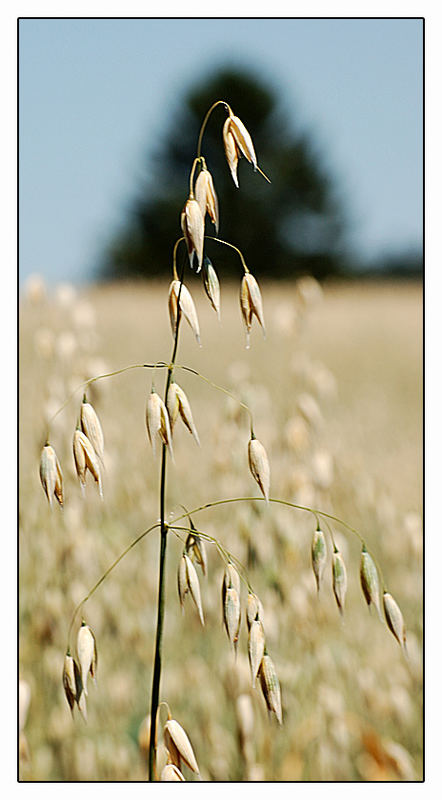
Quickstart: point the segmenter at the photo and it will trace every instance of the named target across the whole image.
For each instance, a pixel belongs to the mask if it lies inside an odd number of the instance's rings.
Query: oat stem
[[[207,112],[202,123],[199,134],[197,148],[197,157],[200,157],[201,153],[201,149],[202,139],[207,123],[212,112],[216,106],[220,105],[224,105],[228,111],[230,116],[232,113],[231,109],[228,103],[223,100],[216,100],[212,105]]]
[[[159,523],[155,523],[133,540],[112,563],[99,579],[88,593],[74,609],[68,631],[67,648],[68,652],[70,649],[70,638],[73,625],[77,615],[84,605],[91,597],[113,570],[130,551],[148,534],[158,527],[159,527]]]
[[[249,271],[241,251],[234,245],[224,240],[219,239],[219,238],[207,235],[205,238],[210,239],[217,242],[225,245],[231,248],[236,251],[239,255],[245,272],[248,273]]]
[[[151,698],[151,719],[149,749],[149,781],[155,781],[156,739],[157,716],[161,675],[162,655],[162,638],[164,622],[165,602],[165,568],[168,526],[165,521],[166,466],[167,462],[167,446],[163,442],[162,449],[162,455],[160,489],[160,546],[157,615],[157,624],[152,685]],[[172,376],[178,346],[179,330],[181,318],[180,303],[180,295],[183,284],[184,268],[183,264],[180,280],[180,286],[177,299],[177,314],[173,350],[168,369],[163,403],[167,406],[167,398]]]
[[[196,157],[193,162],[189,181],[189,199],[194,199],[193,182],[195,170],[197,165],[200,161],[200,157]]]
[[[241,407],[246,410],[250,418],[251,429],[253,427],[253,418],[252,413],[249,407],[243,402],[239,400],[237,396],[225,388],[217,384],[206,377],[196,370],[192,368],[185,365],[175,365],[175,369],[181,369],[189,372],[195,375],[212,387],[222,392],[236,401],[239,405]]]

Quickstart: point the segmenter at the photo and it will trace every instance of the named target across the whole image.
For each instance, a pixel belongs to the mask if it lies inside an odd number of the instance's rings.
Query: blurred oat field
[[[256,433],[267,449],[271,466],[271,495],[334,513],[361,531],[382,566],[387,585],[403,611],[407,628],[408,661],[386,627],[367,610],[359,584],[360,544],[336,525],[332,529],[347,564],[349,586],[343,624],[332,594],[330,552],[323,587],[317,597],[309,553],[314,520],[309,514],[262,503],[238,503],[194,515],[200,529],[217,538],[242,561],[263,604],[267,644],[281,681],[284,725],[268,718],[260,690],[251,688],[244,609],[236,663],[223,627],[220,601],[223,566],[214,548],[208,547],[209,570],[201,585],[206,627],[202,629],[191,601],[181,614],[175,579],[183,544],[172,534],[167,555],[167,599],[161,694],[192,740],[203,780],[420,780],[422,776],[422,301],[420,285],[376,284],[326,287],[323,295],[315,282],[262,286],[268,338],[253,328],[250,350],[246,350],[236,287],[222,289],[222,320],[219,324],[199,284],[191,286],[199,315],[203,348],[199,349],[187,324],[182,325],[178,363],[191,366],[251,405]],[[94,288],[79,294],[67,285],[47,290],[34,280],[21,300],[20,415],[20,602],[19,665],[25,698],[30,698],[21,739],[21,780],[146,780],[147,772],[146,738],[143,727],[150,697],[157,582],[158,533],[153,532],[133,549],[85,606],[84,617],[96,634],[98,646],[97,685],[89,688],[87,726],[78,715],[72,720],[60,680],[71,612],[109,565],[136,536],[158,519],[159,462],[153,459],[145,431],[145,400],[151,385],[151,370],[135,370],[94,384],[89,395],[102,421],[105,439],[104,503],[91,482],[83,500],[74,471],[71,443],[82,395],[81,390],[54,421],[50,437],[62,464],[65,482],[65,509],[49,509],[38,478],[39,454],[45,438],[45,422],[83,380],[124,366],[169,358],[172,342],[167,311],[167,284]],[[168,466],[168,511],[179,515],[181,502],[189,509],[222,497],[259,496],[247,466],[248,422],[236,403],[191,374],[175,373],[188,396],[201,441],[200,449],[179,421],[174,434],[175,463]],[[156,389],[163,393],[164,374],[157,371]]]

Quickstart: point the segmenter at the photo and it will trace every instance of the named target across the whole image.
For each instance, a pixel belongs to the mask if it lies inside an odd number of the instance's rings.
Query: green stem
[[[157,615],[157,623],[151,698],[151,716],[149,750],[149,781],[155,781],[156,741],[157,720],[162,662],[162,639],[164,623],[165,603],[165,569],[168,527],[165,521],[166,467],[167,463],[167,446],[163,443],[162,450],[161,477],[160,482],[160,546]],[[167,405],[167,398],[172,376],[178,345],[179,328],[181,319],[180,306],[180,297],[184,272],[184,265],[181,274],[177,303],[177,316],[173,350],[171,360],[168,368],[164,398],[165,405]]]

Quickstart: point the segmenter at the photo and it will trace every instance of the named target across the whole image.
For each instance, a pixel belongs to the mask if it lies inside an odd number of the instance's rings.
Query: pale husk
[[[260,621],[255,619],[251,624],[249,631],[248,644],[248,652],[252,678],[252,686],[255,687],[256,680],[264,653],[265,647],[265,637],[263,627]]]
[[[55,496],[60,505],[63,506],[63,478],[61,468],[56,454],[54,449],[50,444],[46,444],[43,448],[41,453],[39,471],[41,482],[50,506],[52,507],[53,496]]]
[[[384,591],[383,598],[383,604],[386,621],[389,628],[397,640],[401,647],[406,648],[406,632],[402,613],[398,605],[390,593]]]
[[[168,412],[162,400],[156,392],[152,390],[147,398],[146,409],[146,424],[149,440],[151,444],[154,456],[156,455],[156,447],[157,439],[168,447],[173,459],[172,437]]]
[[[231,643],[236,646],[238,640],[239,634],[241,613],[239,595],[235,588],[231,587],[226,589],[224,601],[224,620],[227,633]]]
[[[317,586],[317,591],[319,592],[327,557],[326,543],[324,533],[318,528],[314,533],[312,539],[311,552],[312,566]]]
[[[188,767],[194,772],[198,774],[199,770],[197,762],[189,739],[186,733],[180,724],[175,719],[170,719],[165,723],[164,730],[164,738],[167,749],[169,749],[169,745],[171,741],[176,748],[181,758]]]
[[[160,781],[165,782],[186,781],[180,770],[173,764],[166,764],[161,772]]]
[[[229,129],[235,140],[237,145],[250,164],[251,162],[256,172],[257,164],[256,155],[251,137],[248,131],[240,119],[237,116],[233,115],[229,119]]]
[[[175,336],[177,320],[178,300],[178,295],[180,299],[180,311],[190,326],[199,345],[200,343],[200,332],[197,314],[192,297],[187,287],[183,284],[180,291],[180,280],[173,280],[170,285],[169,290],[169,313],[172,331],[172,335]]]
[[[361,585],[364,596],[368,606],[374,605],[378,613],[380,619],[382,620],[380,606],[380,596],[379,581],[376,567],[372,558],[364,548],[361,553],[360,574]]]
[[[342,616],[344,609],[345,599],[347,588],[347,573],[344,561],[339,551],[333,552],[332,568],[333,590],[338,607]]]
[[[197,200],[189,198],[186,202],[181,215],[181,226],[188,250],[190,264],[192,268],[195,255],[197,260],[197,267],[196,272],[200,271],[202,265],[204,242],[204,218]]]
[[[80,430],[76,429],[74,434],[73,447],[74,458],[76,469],[82,488],[84,488],[86,480],[86,472],[88,468],[91,473],[98,486],[100,496],[103,497],[102,487],[101,470],[99,459],[88,437]]]
[[[94,679],[96,673],[97,653],[95,638],[89,626],[83,623],[78,632],[77,639],[77,653],[83,690],[86,696],[88,695],[87,686],[87,680],[89,672]]]
[[[204,618],[202,606],[200,589],[198,576],[192,562],[188,556],[184,553],[185,564],[186,562],[187,580],[187,584],[191,595],[196,605],[201,623],[204,627]]]
[[[216,234],[218,234],[219,224],[219,211],[218,200],[214,186],[212,174],[204,167],[199,174],[195,184],[195,198],[200,208],[203,220],[207,212],[211,220],[215,227]]]
[[[248,455],[249,467],[252,475],[259,487],[267,503],[269,502],[270,479],[270,468],[268,458],[265,449],[259,439],[258,441],[253,435],[248,444]]]
[[[257,595],[249,591],[247,599],[247,626],[250,631],[250,627],[254,620],[258,619],[262,622],[263,614],[263,609],[262,604]]]
[[[281,695],[279,682],[273,662],[269,655],[265,653],[262,659],[259,672],[262,689],[268,710],[274,712],[278,721],[282,726],[282,718]]]
[[[203,278],[205,290],[213,308],[217,314],[219,321],[220,319],[220,286],[218,276],[209,258],[205,255],[203,263]]]
[[[233,134],[230,129],[230,117],[227,117],[223,127],[223,140],[226,158],[234,182],[236,187],[239,188],[239,184],[237,175],[238,157],[238,148]]]
[[[80,419],[83,432],[87,437],[91,443],[97,455],[101,462],[103,461],[104,453],[104,437],[101,425],[95,410],[91,404],[87,402],[82,402],[81,409]]]

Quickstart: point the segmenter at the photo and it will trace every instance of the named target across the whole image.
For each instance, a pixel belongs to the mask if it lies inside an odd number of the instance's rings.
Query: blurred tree
[[[274,92],[249,73],[225,69],[191,90],[176,114],[156,156],[149,155],[147,163],[149,174],[133,202],[126,225],[110,244],[102,259],[101,276],[105,278],[153,277],[170,272],[172,250],[175,239],[181,236],[180,213],[185,201],[190,170],[195,153],[199,129],[205,113],[216,99],[226,100],[251,133],[260,166],[271,179],[271,185],[242,157],[238,165],[239,190],[234,186],[224,154],[221,130],[227,113],[221,104],[214,110],[205,132],[202,151],[213,177],[220,204],[220,237],[234,244],[240,243],[248,266],[257,277],[285,278],[310,273],[319,279],[342,272],[345,259],[343,242],[344,220],[333,184],[309,135],[293,133]],[[241,267],[234,251],[208,240],[204,248],[221,277],[241,274]],[[206,217],[206,234],[215,235],[213,225]]]

